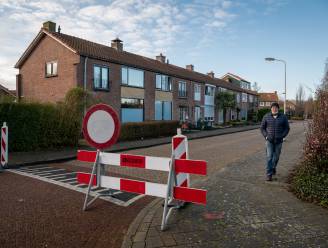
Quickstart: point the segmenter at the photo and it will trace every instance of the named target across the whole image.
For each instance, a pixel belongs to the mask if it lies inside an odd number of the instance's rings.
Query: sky
[[[110,46],[110,41],[118,36],[123,41],[124,50],[153,58],[161,52],[168,57],[169,63],[184,67],[188,64],[193,64],[196,71],[203,73],[214,71],[217,78],[229,72],[240,76],[251,82],[257,82],[261,88],[260,92],[277,92],[283,98],[284,86],[284,67],[282,63],[265,61],[264,57],[273,57],[287,61],[287,99],[294,99],[298,86],[303,85],[309,97],[323,78],[325,63],[328,56],[328,14],[328,0],[192,0],[188,1],[178,0],[114,0],[110,1],[98,0],[44,0],[38,1],[16,0],[0,0],[0,84],[15,90],[15,76],[19,71],[13,67],[19,58],[40,30],[43,22],[50,20],[61,26],[61,32]]]

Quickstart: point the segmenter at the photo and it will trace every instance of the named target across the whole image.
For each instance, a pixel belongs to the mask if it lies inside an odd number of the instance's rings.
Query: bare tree
[[[322,89],[324,90],[328,90],[328,59],[327,57],[325,65],[324,76],[322,80]]]
[[[304,116],[305,104],[305,93],[304,89],[302,85],[299,85],[299,86],[296,93],[296,101],[295,112],[296,116],[302,117]]]
[[[252,89],[255,91],[259,92],[261,89],[261,88],[257,82],[254,82],[252,86]]]

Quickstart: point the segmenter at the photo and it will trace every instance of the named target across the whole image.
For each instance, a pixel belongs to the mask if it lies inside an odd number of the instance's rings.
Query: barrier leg
[[[90,193],[94,176],[95,176],[95,172],[96,174],[99,166],[98,163],[99,159],[99,155],[100,151],[98,149],[97,151],[96,160],[95,160],[89,182],[88,188],[85,199],[83,207],[84,212],[90,204],[91,205],[98,197],[99,196],[94,197],[91,201],[88,202],[88,200]],[[97,174],[96,175],[97,177]]]
[[[162,220],[161,229],[163,232],[166,228],[166,224],[169,218],[171,213],[174,208],[178,208],[175,205],[171,206],[169,206],[173,200],[173,188],[176,184],[176,179],[174,167],[174,155],[172,155],[171,160],[169,174],[168,176],[167,191],[165,200],[164,205]]]

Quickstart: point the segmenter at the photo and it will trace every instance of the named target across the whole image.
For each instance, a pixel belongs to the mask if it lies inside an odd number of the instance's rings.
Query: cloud
[[[185,3],[168,0],[153,1],[149,0],[113,0],[108,2],[93,0],[83,0],[78,3],[73,0],[56,0],[32,1],[18,0],[14,1],[8,0],[0,0],[0,20],[2,24],[0,28],[0,45],[2,49],[0,61],[0,78],[6,82],[6,87],[15,88],[15,76],[18,72],[13,66],[39,31],[43,22],[50,20],[54,21],[61,26],[62,32],[106,45],[110,44],[111,39],[118,37],[124,41],[124,49],[144,56],[153,57],[161,52],[167,54],[178,44],[187,44],[192,48],[192,52],[196,52],[211,44],[212,36],[224,31],[237,16],[230,7],[235,6],[231,1],[223,0],[195,0]]]

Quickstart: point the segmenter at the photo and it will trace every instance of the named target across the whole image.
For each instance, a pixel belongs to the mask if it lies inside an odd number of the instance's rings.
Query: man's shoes
[[[272,171],[272,175],[276,175],[276,168],[273,168]]]
[[[266,181],[272,181],[272,175],[267,175]]]

